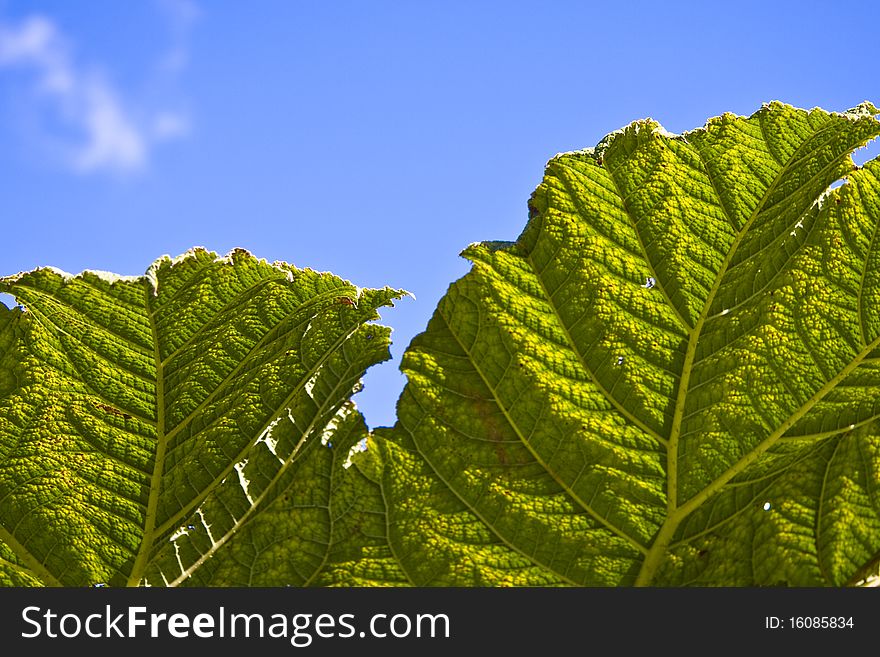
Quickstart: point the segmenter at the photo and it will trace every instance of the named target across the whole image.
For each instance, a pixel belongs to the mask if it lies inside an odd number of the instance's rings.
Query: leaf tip
[[[468,245],[460,254],[460,256],[472,261],[476,259],[480,259],[485,253],[493,253],[507,250],[516,245],[516,242],[511,241],[493,240],[488,241],[475,242]]]

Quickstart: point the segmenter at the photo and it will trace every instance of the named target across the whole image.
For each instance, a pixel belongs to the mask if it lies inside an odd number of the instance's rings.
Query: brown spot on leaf
[[[131,419],[132,416],[114,407],[101,403],[95,403],[95,407],[107,413],[126,419]]]

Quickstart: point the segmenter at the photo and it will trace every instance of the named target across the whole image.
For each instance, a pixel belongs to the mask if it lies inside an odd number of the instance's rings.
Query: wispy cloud
[[[171,73],[176,73],[185,68],[189,61],[189,33],[201,14],[199,7],[191,0],[159,0],[158,6],[168,21],[171,34],[171,46],[161,60],[161,67]]]
[[[189,120],[182,114],[171,112],[161,112],[154,117],[152,124],[152,134],[156,140],[168,140],[188,135],[190,130]]]
[[[63,163],[73,171],[80,173],[104,171],[125,173],[140,170],[147,164],[151,151],[157,143],[186,136],[191,124],[183,112],[139,106],[125,97],[96,67],[84,65],[75,60],[70,40],[49,17],[34,14],[17,24],[0,23],[0,68],[17,68],[29,71],[34,77],[35,102],[40,102],[51,111],[53,120],[76,133],[75,140],[64,138]],[[164,0],[159,4],[167,18],[171,33],[172,47],[161,56],[160,66],[167,75],[176,75],[184,68],[188,59],[188,33],[199,9],[189,0]],[[51,133],[53,127],[46,125],[41,128]]]
[[[73,83],[71,79],[66,48],[57,35],[53,25],[47,20],[41,17],[32,17],[26,21],[17,29],[0,24],[0,65],[7,66],[22,63],[30,63],[42,70],[42,84],[49,90],[63,93],[70,89]]]

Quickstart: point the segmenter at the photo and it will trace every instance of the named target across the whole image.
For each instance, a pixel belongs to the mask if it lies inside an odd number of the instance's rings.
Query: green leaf
[[[880,134],[876,108],[867,103],[841,114],[771,103],[748,118],[726,114],[683,136],[670,135],[652,120],[639,121],[609,136],[594,149],[555,156],[529,203],[530,221],[515,244],[477,243],[463,253],[474,263],[472,271],[450,287],[424,333],[413,340],[402,361],[409,380],[398,405],[398,425],[384,436],[384,488],[392,526],[391,545],[409,579],[419,584],[728,585],[841,585],[855,582],[880,556],[880,423],[880,161],[855,168],[849,153]]]
[[[222,258],[197,248],[176,259],[161,258],[143,276],[126,278],[89,271],[74,277],[47,267],[0,280],[0,291],[12,293],[24,307],[10,310],[0,304],[0,584],[96,585],[201,583],[253,584],[290,576],[295,584],[308,581],[329,527],[318,501],[329,494],[317,480],[331,453],[343,473],[339,452],[352,432],[346,417],[357,416],[350,399],[367,367],[388,358],[389,329],[371,323],[379,308],[404,294],[396,290],[362,290],[332,275],[259,260],[239,249]],[[252,550],[272,550],[278,541],[301,558],[284,563],[278,572],[246,573],[245,560]],[[288,502],[310,506],[310,513],[287,522]],[[292,474],[312,472],[311,481],[299,481]]]

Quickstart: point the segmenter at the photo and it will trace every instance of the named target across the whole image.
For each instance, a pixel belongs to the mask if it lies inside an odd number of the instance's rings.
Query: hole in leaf
[[[865,146],[854,151],[852,155],[852,159],[857,166],[863,166],[868,161],[880,156],[880,140],[874,139]]]

